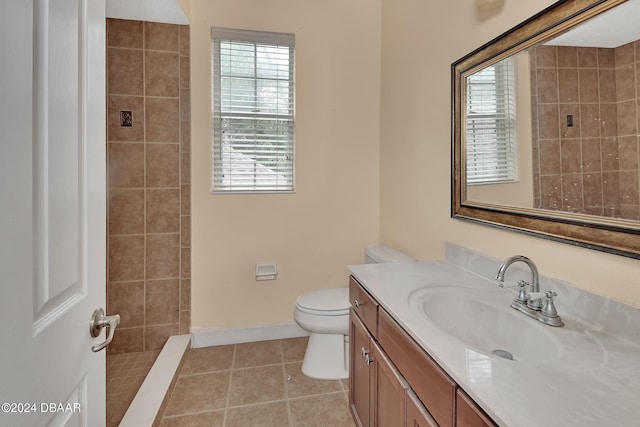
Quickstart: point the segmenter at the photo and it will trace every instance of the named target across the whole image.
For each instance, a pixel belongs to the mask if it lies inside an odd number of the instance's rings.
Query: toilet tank
[[[365,263],[378,263],[401,262],[410,262],[415,261],[415,259],[385,244],[381,244],[373,246],[365,248]]]

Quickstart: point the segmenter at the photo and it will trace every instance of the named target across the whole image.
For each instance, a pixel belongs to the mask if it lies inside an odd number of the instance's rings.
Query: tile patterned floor
[[[307,341],[305,337],[223,346],[191,349],[187,355],[175,387],[166,408],[160,427],[240,426],[245,427],[257,426],[264,427],[350,427],[354,426],[348,407],[348,380],[331,381],[310,379],[300,372]]]
[[[106,399],[107,403],[106,410],[106,427],[117,427],[148,373],[160,352],[158,351],[143,352],[111,355],[107,354],[106,371],[107,384],[106,389]]]

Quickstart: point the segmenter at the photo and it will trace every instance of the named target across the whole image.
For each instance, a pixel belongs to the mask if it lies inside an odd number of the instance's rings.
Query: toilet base
[[[316,334],[312,333],[309,338],[302,366],[302,371],[306,376],[317,379],[344,379],[348,378],[348,369],[349,365],[348,354],[349,347],[348,342],[348,336],[335,334]]]

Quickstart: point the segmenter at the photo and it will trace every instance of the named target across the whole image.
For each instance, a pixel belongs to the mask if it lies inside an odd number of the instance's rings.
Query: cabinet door
[[[456,427],[495,427],[496,425],[470,397],[460,389],[458,389],[456,399]]]
[[[409,382],[413,390],[426,407],[440,427],[454,427],[456,384],[392,318],[385,310],[380,309],[378,315],[378,341],[400,372]]]
[[[373,357],[371,354],[371,347],[372,341],[370,335],[356,314],[352,310],[350,314],[350,352],[349,399],[350,409],[357,425],[363,427],[368,427],[373,426],[371,411],[373,372],[365,356]]]
[[[407,393],[407,398],[406,427],[439,427],[436,422],[419,400],[413,391],[409,390]]]
[[[374,413],[374,424],[381,427],[394,426],[405,426],[405,398],[409,385],[396,369],[381,348],[374,341],[373,346],[373,360],[372,365],[375,369],[373,405]]]

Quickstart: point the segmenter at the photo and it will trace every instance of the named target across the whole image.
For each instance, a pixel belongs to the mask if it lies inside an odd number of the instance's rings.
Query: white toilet
[[[309,377],[320,379],[341,379],[348,378],[349,362],[348,358],[349,310],[350,306],[348,287],[316,290],[302,295],[297,299],[294,311],[294,318],[297,324],[310,333],[309,339],[302,367],[302,372]],[[365,248],[365,263],[394,262],[414,262],[414,259],[391,247],[383,244]]]

